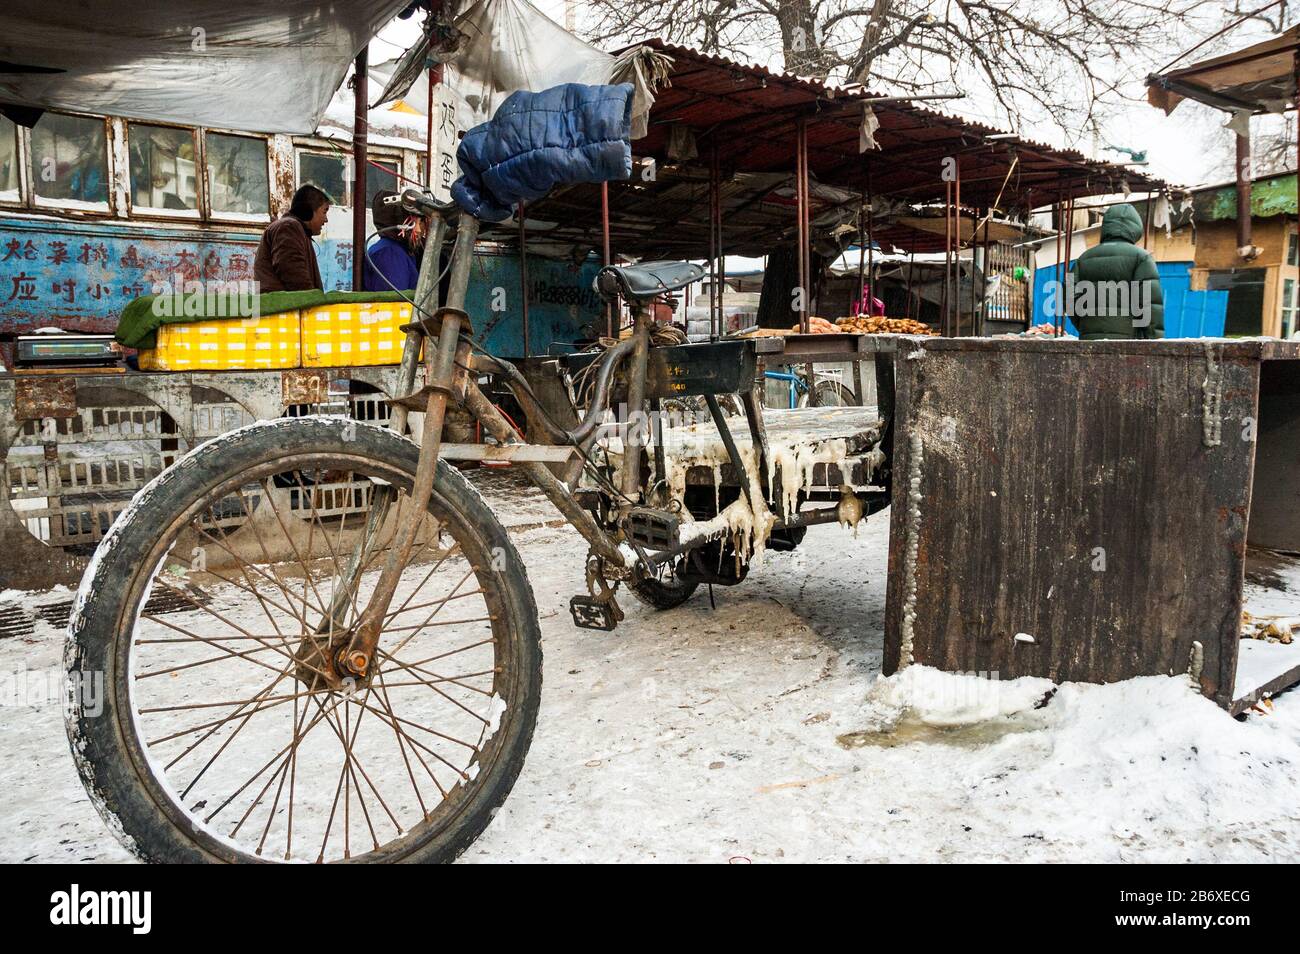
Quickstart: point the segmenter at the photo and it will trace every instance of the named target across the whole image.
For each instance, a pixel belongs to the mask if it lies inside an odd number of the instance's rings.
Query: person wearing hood
[[[1141,218],[1132,204],[1122,203],[1108,209],[1103,217],[1099,244],[1084,251],[1070,267],[1071,276],[1066,297],[1068,312],[1083,340],[1163,338],[1163,299],[1157,267],[1151,255],[1138,245],[1144,230]]]
[[[404,228],[408,214],[399,203],[385,201],[398,195],[390,190],[379,190],[372,201],[373,226],[379,233],[379,239],[367,248],[362,275],[362,290],[376,292],[409,291],[416,287],[419,267],[411,247],[410,232]]]

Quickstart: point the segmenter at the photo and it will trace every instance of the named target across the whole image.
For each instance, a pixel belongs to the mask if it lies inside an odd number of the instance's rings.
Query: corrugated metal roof
[[[811,175],[818,182],[846,190],[853,211],[866,193],[899,209],[899,215],[877,215],[873,236],[878,242],[920,252],[942,250],[945,236],[899,223],[903,209],[945,202],[950,184],[942,175],[952,159],[960,172],[963,215],[994,206],[1003,213],[1026,210],[1072,196],[1160,188],[1162,183],[1119,165],[1089,159],[1076,151],[1060,150],[912,103],[872,102],[878,95],[860,87],[844,87],[736,61],[654,39],[645,44],[673,58],[669,81],[657,93],[647,136],[632,143],[635,155],[657,160],[657,178],[609,184],[612,242],[615,252],[660,257],[698,257],[708,253],[708,169],[716,147],[722,176],[723,236],[727,253],[761,255],[780,243],[794,240],[794,209],[772,198],[773,187],[794,174],[796,124],[806,122]],[[551,236],[598,246],[600,239],[600,186],[580,185],[561,190],[529,207],[532,214],[562,223]],[[694,135],[698,156],[676,162],[669,157],[669,132],[675,125]],[[862,105],[870,105],[879,123],[877,151],[858,152]],[[813,209],[815,217],[829,208],[825,200]]]
[[[1121,165],[1091,158],[1076,150],[1064,149],[1013,134],[1000,129],[914,103],[896,101],[868,103],[884,125],[884,114],[897,114],[918,119],[925,123],[954,130],[1006,152],[1030,152],[1039,154],[1043,159],[1074,167],[1082,174],[1091,175],[1095,180],[1118,183],[1124,179],[1134,191],[1156,190],[1166,185],[1163,181]],[[662,51],[676,60],[672,82],[676,85],[684,63],[705,64],[798,90],[818,100],[858,103],[880,99],[885,95],[857,85],[844,86],[773,70],[756,64],[744,63],[689,47],[652,39],[642,44]],[[779,107],[778,97],[770,96],[769,107]]]

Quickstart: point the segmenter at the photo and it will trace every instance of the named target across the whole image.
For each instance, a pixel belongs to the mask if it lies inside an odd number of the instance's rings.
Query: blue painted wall
[[[133,298],[150,293],[155,283],[170,283],[177,274],[184,280],[251,280],[259,233],[114,222],[81,222],[5,217],[0,218],[0,334],[24,333],[48,325],[95,332],[114,332],[122,308]],[[528,258],[530,341],[533,353],[560,350],[586,333],[587,326],[603,322],[600,301],[591,286],[597,267],[593,259],[580,266],[534,256]],[[520,272],[517,256],[482,252],[476,258],[466,303],[478,338],[497,354],[514,357],[523,353]],[[352,242],[339,240],[316,240],[318,258],[326,290],[351,288]]]
[[[1228,293],[1224,291],[1191,291],[1190,286],[1191,262],[1162,262],[1157,264],[1164,301],[1165,338],[1214,337],[1222,336],[1225,327]],[[1050,308],[1047,284],[1054,276],[1059,278],[1065,274],[1066,265],[1057,267],[1037,268],[1034,275],[1033,308],[1033,323],[1054,322],[1056,318],[1055,310]],[[1066,328],[1071,335],[1078,333],[1072,321],[1066,318]]]

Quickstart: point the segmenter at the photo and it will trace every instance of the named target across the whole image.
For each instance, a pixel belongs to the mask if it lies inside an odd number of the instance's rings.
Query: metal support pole
[[[913,244],[909,254],[909,264],[906,283],[905,317],[912,318],[912,288],[913,276],[915,265],[915,244]],[[918,306],[916,318],[920,319],[922,317],[920,308]]]
[[[944,182],[944,306],[940,316],[940,333],[946,338],[950,333],[950,327],[948,313],[949,296],[948,292],[953,280],[953,182]]]
[[[352,282],[354,291],[362,291],[366,233],[368,115],[368,47],[363,47],[357,56],[354,65],[353,87],[354,91],[353,174],[352,212],[353,216],[353,269]]]
[[[1064,257],[1063,261],[1064,273],[1068,277],[1072,258],[1075,202],[1075,198],[1072,193],[1067,199],[1065,215]],[[1072,295],[1065,295],[1063,309],[1065,313],[1062,318],[1062,331],[1065,331],[1065,318],[1072,315]]]
[[[960,301],[960,282],[961,218],[961,171],[959,162],[955,162],[954,204],[953,209],[953,268],[954,276],[952,294],[952,302],[955,327],[953,336],[960,336],[961,332]]]
[[[976,317],[976,252],[978,224],[978,218],[976,213],[972,212],[971,220],[972,224],[972,237],[967,249],[971,252],[970,260],[971,272],[971,287],[970,304],[971,308],[970,319],[970,332],[973,337],[975,333]]]
[[[523,355],[526,359],[530,355],[529,316],[529,286],[526,244],[525,203],[521,200],[518,204],[518,234],[520,257],[520,273],[522,308],[522,321]]]
[[[805,334],[809,332],[809,260],[809,237],[807,231],[807,184],[806,119],[801,117],[797,122],[796,133],[796,180],[795,184],[798,246],[797,255],[799,302],[799,323],[800,331]]]
[[[604,267],[612,264],[610,231],[609,192],[608,182],[601,182],[602,248],[602,259]],[[615,337],[616,330],[615,323],[615,316],[619,301],[613,300],[606,305],[606,336],[610,338]]]
[[[871,315],[871,301],[874,297],[874,253],[871,224],[871,216],[873,200],[871,168],[869,164],[866,171],[866,217],[865,224],[866,234],[867,268],[868,283],[870,290],[867,303],[866,314]]]
[[[799,219],[800,287],[802,291],[800,298],[800,331],[804,334],[810,333],[810,314],[812,285],[811,268],[811,228],[808,145],[807,140],[807,119],[802,117],[798,120],[796,149],[797,155],[797,211]],[[809,406],[816,406],[815,368],[812,362],[804,365],[805,378],[808,389]]]
[[[1055,239],[1056,258],[1053,274],[1053,280],[1060,282],[1064,285],[1066,279],[1061,270],[1063,214],[1062,205],[1062,191],[1058,186],[1058,197],[1054,207],[1054,215],[1057,228]],[[1057,313],[1053,318],[1054,327],[1058,337],[1064,332],[1064,315],[1065,307],[1063,301]]]
[[[645,420],[643,407],[646,387],[646,363],[649,346],[651,326],[648,302],[641,301],[633,304],[633,330],[634,350],[628,360],[627,407],[621,476],[621,491],[628,500],[639,500],[641,496],[641,479],[640,456],[644,441]]]
[[[859,235],[860,250],[858,276],[859,314],[870,314],[870,307],[866,290],[866,272],[865,259],[867,242],[866,233],[867,199],[864,192],[860,208]]]
[[[979,324],[976,331],[976,336],[983,336],[985,332],[985,324],[987,316],[988,290],[988,277],[991,266],[990,228],[993,209],[989,207],[986,211],[984,230],[983,253],[981,265],[982,280],[981,284],[979,306]]]
[[[710,300],[710,341],[716,341],[721,336],[722,324],[722,307],[720,218],[720,186],[719,153],[717,142],[715,138],[711,144],[709,188],[709,230]]]
[[[1236,248],[1247,248],[1251,242],[1251,136],[1237,134],[1236,139]],[[1148,240],[1143,236],[1143,248]]]
[[[433,190],[434,118],[435,85],[435,67],[430,67],[428,71],[428,86],[426,138],[425,177],[426,188]]]

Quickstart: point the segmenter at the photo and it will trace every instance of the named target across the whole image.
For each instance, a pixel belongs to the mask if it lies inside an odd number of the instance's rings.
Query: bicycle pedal
[[[668,511],[645,507],[631,507],[624,520],[624,529],[629,539],[640,546],[656,550],[672,549],[678,545],[681,521],[678,516]]]
[[[613,631],[623,615],[618,611],[616,604],[609,600],[601,600],[588,596],[574,596],[569,603],[574,625],[579,628],[606,631]]]

